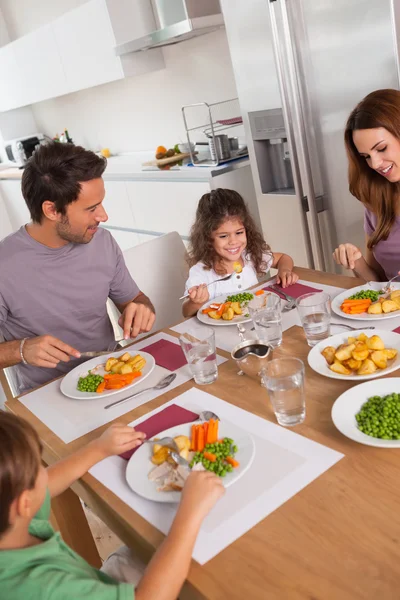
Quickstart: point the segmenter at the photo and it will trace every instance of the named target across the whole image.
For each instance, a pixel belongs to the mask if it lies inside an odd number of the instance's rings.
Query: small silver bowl
[[[272,348],[265,342],[258,339],[251,339],[243,341],[233,348],[231,355],[232,359],[235,360],[240,370],[239,374],[245,374],[253,378],[260,380],[264,370],[269,361],[272,359]]]

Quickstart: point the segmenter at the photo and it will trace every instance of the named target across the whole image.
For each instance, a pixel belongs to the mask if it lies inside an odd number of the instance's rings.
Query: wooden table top
[[[279,356],[297,356],[306,363],[306,420],[293,431],[345,454],[344,458],[205,565],[201,566],[193,561],[188,578],[180,598],[219,600],[231,599],[272,600],[363,600],[381,598],[386,600],[399,598],[400,560],[400,515],[397,492],[400,479],[400,451],[365,446],[355,443],[340,434],[333,425],[330,414],[332,405],[337,397],[355,383],[321,377],[307,366],[308,347],[301,328],[293,327],[284,333],[282,347],[274,352]],[[164,536],[89,474],[72,487],[126,544],[132,546],[146,561],[161,542]],[[276,423],[264,389],[256,382],[247,377],[238,377],[236,364],[230,360],[219,367],[219,379],[206,390],[222,399]],[[38,430],[44,445],[44,459],[49,465],[72,452],[99,435],[105,426],[66,445],[35,417],[17,398],[7,402],[7,409],[28,419]],[[295,269],[302,279],[349,289],[363,282],[353,278],[300,269]],[[116,420],[128,423],[181,394],[195,384],[191,381],[124,415]]]

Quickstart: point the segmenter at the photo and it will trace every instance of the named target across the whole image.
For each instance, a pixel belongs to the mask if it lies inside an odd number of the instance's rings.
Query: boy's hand
[[[202,305],[208,301],[210,297],[206,284],[200,284],[202,285],[192,287],[188,291],[190,300],[196,304]]]
[[[145,438],[146,437],[144,433],[136,431],[132,427],[119,423],[115,423],[108,428],[100,437],[92,442],[93,445],[100,453],[104,458],[115,455],[118,455],[130,450],[140,445]]]
[[[289,269],[281,269],[283,270],[278,269],[277,278],[276,280],[278,284],[279,284],[284,288],[289,286],[297,282],[299,278],[299,276],[295,273]]]
[[[225,493],[225,488],[221,479],[216,475],[208,471],[193,471],[187,479],[183,489],[179,510],[184,511],[188,518],[193,517],[200,522],[204,519],[216,503]]]

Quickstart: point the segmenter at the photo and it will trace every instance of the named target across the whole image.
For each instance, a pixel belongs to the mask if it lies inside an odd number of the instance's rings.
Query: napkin
[[[400,326],[398,327],[397,328],[393,330],[393,332],[398,333],[400,334]]]
[[[193,422],[198,418],[198,414],[173,404],[164,409],[136,426],[135,429],[146,434],[146,439],[150,439],[159,433],[175,426]],[[138,448],[138,447],[119,455],[123,458],[127,460],[133,455]]]
[[[321,292],[322,290],[305,285],[298,283],[296,283],[289,286],[284,289],[278,284],[274,284],[275,289],[271,289],[267,286],[268,287],[263,288],[264,290],[274,292],[278,294],[282,299],[285,299],[283,295],[279,293],[279,290],[297,299],[299,297],[304,294],[315,292]]]
[[[188,363],[180,346],[166,339],[162,339],[146,347],[142,348],[142,350],[147,352],[153,356],[157,365],[173,372]]]

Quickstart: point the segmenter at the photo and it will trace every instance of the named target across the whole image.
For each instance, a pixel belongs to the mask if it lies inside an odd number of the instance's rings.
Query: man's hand
[[[34,366],[52,368],[56,368],[60,361],[64,362],[68,362],[70,357],[77,358],[81,357],[79,351],[50,335],[41,336],[27,339],[23,347],[23,355],[27,364]]]
[[[150,331],[155,321],[155,314],[152,305],[147,303],[142,303],[138,301],[133,301],[126,306],[121,315],[118,322],[123,329],[124,339],[134,338],[141,333]]]

